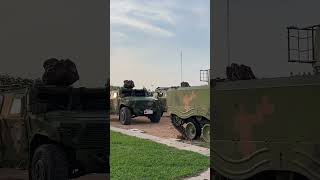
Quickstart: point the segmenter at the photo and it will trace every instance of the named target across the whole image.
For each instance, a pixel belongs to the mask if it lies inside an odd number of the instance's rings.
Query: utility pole
[[[230,29],[229,25],[230,27],[230,21],[229,23],[230,19],[230,2],[231,1],[227,0],[227,56],[228,66],[230,66]]]
[[[181,84],[183,82],[182,73],[182,49],[181,51],[181,57],[180,55],[181,61]]]

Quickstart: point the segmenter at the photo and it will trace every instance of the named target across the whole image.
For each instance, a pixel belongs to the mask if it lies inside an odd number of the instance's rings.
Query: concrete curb
[[[174,140],[166,139],[158,137],[151,135],[145,134],[138,131],[132,131],[124,129],[114,127],[110,126],[110,130],[121,133],[127,135],[149,140],[159,143],[182,150],[185,150],[195,152],[209,157],[210,155],[210,149],[193,145],[176,141]]]
[[[184,179],[187,180],[210,180],[210,167],[208,170],[202,173],[198,176]]]

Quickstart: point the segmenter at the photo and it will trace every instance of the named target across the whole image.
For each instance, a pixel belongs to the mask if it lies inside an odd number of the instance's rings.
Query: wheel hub
[[[206,142],[210,142],[210,125],[209,124],[205,124],[202,129],[202,137]]]
[[[191,140],[195,139],[197,131],[196,133],[196,125],[195,127],[194,123],[190,122],[188,124],[187,122],[185,129],[186,135],[189,140]]]

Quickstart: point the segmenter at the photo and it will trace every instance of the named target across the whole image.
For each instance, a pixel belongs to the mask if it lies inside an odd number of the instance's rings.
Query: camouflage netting
[[[190,87],[189,83],[187,82],[181,82],[181,87]]]
[[[42,77],[42,81],[43,81],[45,85],[65,86],[69,86],[79,80],[79,75],[76,66],[72,61],[68,59],[64,60],[65,59],[59,60],[55,58],[50,58],[44,62],[43,66],[45,70],[45,71]]]
[[[131,80],[125,80],[124,83],[123,87],[125,88],[132,89],[135,87],[134,82]]]
[[[242,64],[240,65],[233,63],[232,63],[230,67],[229,65],[226,69],[227,79],[231,80],[232,81],[241,80],[245,80],[256,79],[256,78],[251,69],[249,66],[243,65]]]

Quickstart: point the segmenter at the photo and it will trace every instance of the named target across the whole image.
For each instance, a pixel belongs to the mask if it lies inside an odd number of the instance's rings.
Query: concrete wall
[[[230,58],[231,62],[242,63],[251,66],[255,74],[259,77],[266,77],[289,76],[291,71],[295,73],[306,71],[312,71],[311,65],[307,64],[296,64],[288,63],[287,38],[287,34],[286,27],[293,25],[302,27],[316,24],[320,24],[320,11],[318,10],[320,6],[320,1],[315,0],[230,0]],[[227,0],[213,0],[211,5],[212,17],[211,15],[212,25],[212,47],[211,54],[212,52],[211,64],[213,68],[213,75],[225,77],[225,70],[227,63],[227,30],[226,25],[227,13]]]
[[[42,64],[44,60],[50,57],[65,58],[70,58],[77,64],[80,75],[81,85],[94,86],[99,86],[104,85],[108,75],[109,76],[109,42],[109,0],[95,0],[93,1],[83,0],[2,0],[0,2],[0,72],[7,72],[11,74],[27,77],[40,77],[43,71]]]

